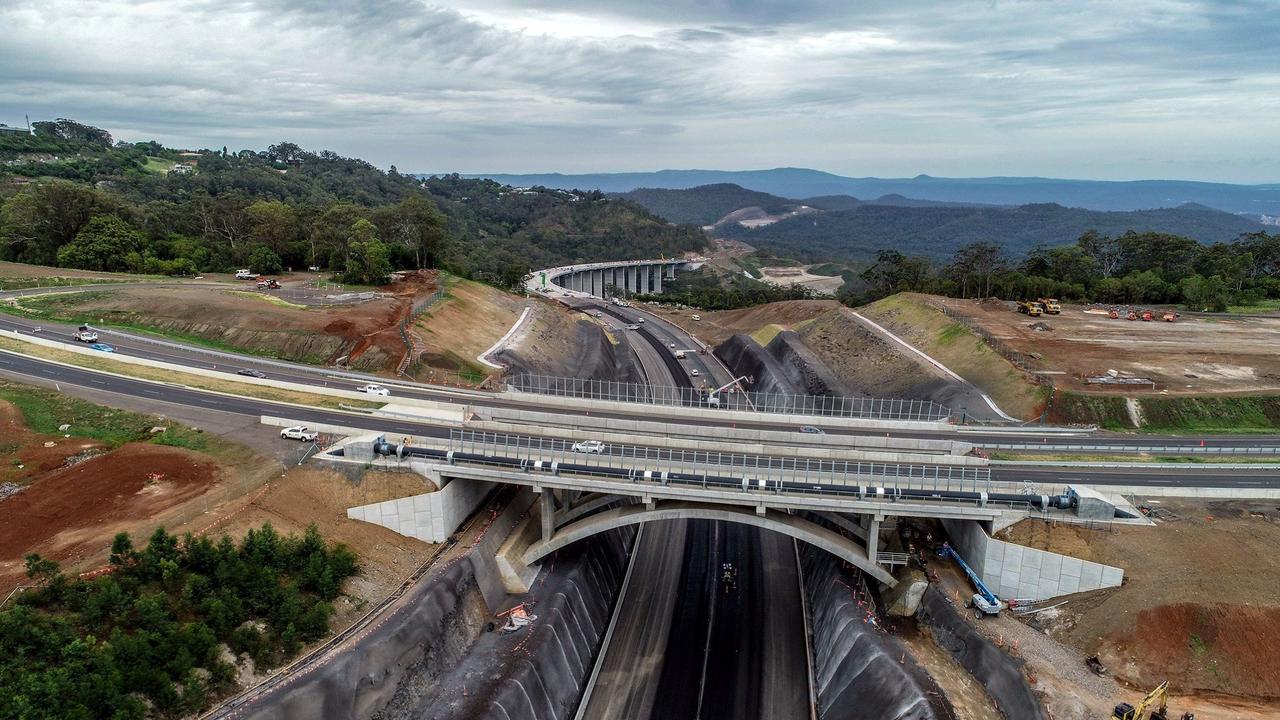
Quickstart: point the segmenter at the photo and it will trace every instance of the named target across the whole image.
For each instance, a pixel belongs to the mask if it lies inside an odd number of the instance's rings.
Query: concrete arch
[[[628,505],[639,502],[638,498],[626,496],[593,493],[579,499],[579,501],[562,510],[557,511],[555,517],[555,526],[560,527],[605,508],[612,504]]]
[[[536,541],[527,548],[522,559],[525,564],[537,563],[548,555],[581,539],[623,526],[659,520],[702,519],[741,523],[784,534],[828,552],[860,569],[886,585],[893,586],[896,582],[892,575],[867,557],[865,548],[848,538],[810,521],[775,510],[768,510],[761,516],[754,508],[679,502],[658,503],[652,510],[643,504],[606,510],[566,525],[549,538]]]

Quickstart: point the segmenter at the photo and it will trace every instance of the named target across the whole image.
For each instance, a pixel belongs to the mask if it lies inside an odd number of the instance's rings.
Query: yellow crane
[[[1143,698],[1136,707],[1127,703],[1119,703],[1113,711],[1112,720],[1167,720],[1168,681],[1162,683]],[[1194,714],[1187,712],[1182,715],[1181,720],[1194,720]],[[1146,714],[1149,709],[1151,714]]]

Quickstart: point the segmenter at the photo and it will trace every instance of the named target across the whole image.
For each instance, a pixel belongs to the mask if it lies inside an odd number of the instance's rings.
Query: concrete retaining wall
[[[1119,586],[1123,579],[1123,569],[998,540],[990,537],[977,521],[942,519],[943,524],[954,546],[969,565],[998,596],[1004,600],[1017,599],[1041,600],[1063,595]]]
[[[445,541],[479,505],[493,488],[493,483],[464,479],[450,480],[438,491],[355,507],[347,509],[347,517],[385,527],[403,535],[434,543]],[[428,471],[415,468],[415,472],[425,476],[432,475]]]

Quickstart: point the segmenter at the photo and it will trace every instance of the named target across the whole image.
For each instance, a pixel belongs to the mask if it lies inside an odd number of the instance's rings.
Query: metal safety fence
[[[506,383],[511,390],[553,396],[682,407],[713,407],[734,411],[885,420],[944,421],[951,415],[949,408],[933,401],[923,400],[807,395],[755,392],[732,387],[717,393],[707,388],[650,385],[617,381],[584,379],[523,373],[507,378]]]
[[[620,444],[600,444],[598,451],[581,443],[553,438],[453,428],[450,432],[448,448],[456,452],[535,461],[556,461],[586,468],[650,470],[703,476],[712,475],[736,477],[753,484],[757,481],[776,482],[778,491],[821,492],[822,485],[836,488],[872,485],[890,488],[971,493],[1015,490],[1014,483],[993,482],[989,467],[914,464],[812,459],[709,451],[695,451]]]

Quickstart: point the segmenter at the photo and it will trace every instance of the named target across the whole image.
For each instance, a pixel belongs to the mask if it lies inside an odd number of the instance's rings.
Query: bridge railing
[[[949,408],[933,401],[921,400],[834,396],[818,396],[747,391],[731,388],[719,394],[719,408],[734,411],[883,420],[944,421],[952,414]],[[574,378],[524,373],[508,377],[507,383],[511,390],[553,396],[682,407],[709,407],[707,391],[700,388],[672,386],[656,386],[638,383]]]
[[[993,482],[989,467],[830,460],[707,451],[697,451],[617,444],[606,445],[600,453],[574,452],[572,440],[463,429],[451,429],[448,449],[464,452],[530,460],[557,461],[586,467],[627,468],[653,467],[672,472],[742,477],[752,481],[760,480],[840,486],[871,485],[934,491],[979,492],[1015,491],[1013,484]]]

